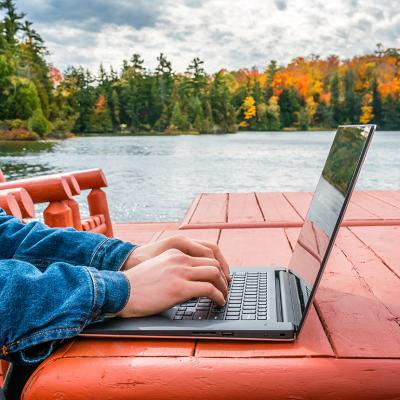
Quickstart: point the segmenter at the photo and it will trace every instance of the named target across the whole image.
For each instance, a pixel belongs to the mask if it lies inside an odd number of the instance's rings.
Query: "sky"
[[[16,0],[18,9],[27,13],[27,18],[34,22],[34,27],[44,38],[50,52],[49,61],[63,71],[68,65],[81,65],[95,72],[100,63],[119,68],[123,59],[129,59],[133,53],[138,53],[144,58],[146,68],[154,69],[157,57],[162,51],[172,63],[174,70],[182,72],[196,55],[205,61],[205,69],[209,72],[214,72],[222,68],[233,69],[257,67],[264,68],[273,58],[280,64],[285,64],[295,57],[316,54],[323,56],[335,54],[345,58],[373,51],[377,43],[382,43],[386,47],[400,47],[400,0],[192,0]]]

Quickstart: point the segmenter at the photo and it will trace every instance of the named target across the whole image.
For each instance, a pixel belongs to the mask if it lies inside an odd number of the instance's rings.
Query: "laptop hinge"
[[[296,328],[298,327],[301,321],[303,313],[305,310],[306,300],[304,297],[301,280],[294,274],[289,271],[287,271],[290,290],[290,295],[293,312],[293,322]]]
[[[276,271],[278,284],[280,289],[280,301],[281,317],[283,322],[289,322],[294,323],[294,318],[290,286],[289,276],[288,272],[284,270],[279,270],[281,271]]]

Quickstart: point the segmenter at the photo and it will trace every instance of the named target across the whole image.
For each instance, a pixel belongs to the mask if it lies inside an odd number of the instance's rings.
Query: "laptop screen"
[[[319,280],[328,257],[356,180],[371,137],[375,128],[373,125],[363,125],[361,126],[342,126],[338,129],[309,208],[303,227],[301,231],[290,262],[289,269],[305,281],[310,290],[315,289]],[[307,308],[312,299],[313,292],[309,297]]]

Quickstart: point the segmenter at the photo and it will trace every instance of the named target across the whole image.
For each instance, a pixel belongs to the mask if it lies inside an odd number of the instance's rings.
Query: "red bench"
[[[108,185],[104,173],[99,169],[93,169],[91,170],[79,171],[62,174],[49,175],[11,181],[7,181],[0,170],[0,190],[19,188],[24,188],[29,194],[35,204],[45,203],[49,203],[43,213],[44,221],[49,227],[73,227],[78,230],[88,231],[105,234],[106,236],[113,237],[113,232],[106,194],[102,189]],[[80,194],[82,190],[90,190],[87,198],[90,214],[87,218],[82,219],[78,204],[73,197]]]

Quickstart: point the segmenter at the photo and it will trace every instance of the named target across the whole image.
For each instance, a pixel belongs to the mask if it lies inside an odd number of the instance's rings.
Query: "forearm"
[[[114,239],[109,239],[102,235],[85,232],[80,232],[73,229],[51,229],[38,222],[23,224],[15,218],[7,216],[0,209],[0,235],[1,239],[0,254],[0,259],[14,259],[29,262],[40,268],[44,268],[55,262],[64,262],[74,265],[84,265],[101,270],[119,270],[135,247],[133,244]]]
[[[81,332],[87,324],[107,313],[116,313],[124,307],[129,297],[130,288],[129,283],[122,272],[98,271],[97,269],[61,263],[50,264],[44,273],[29,263],[13,260],[2,260],[0,264],[0,337],[1,357],[15,362],[25,363],[38,362],[45,358],[53,351],[54,342],[75,336]],[[32,347],[40,350],[32,352]]]

